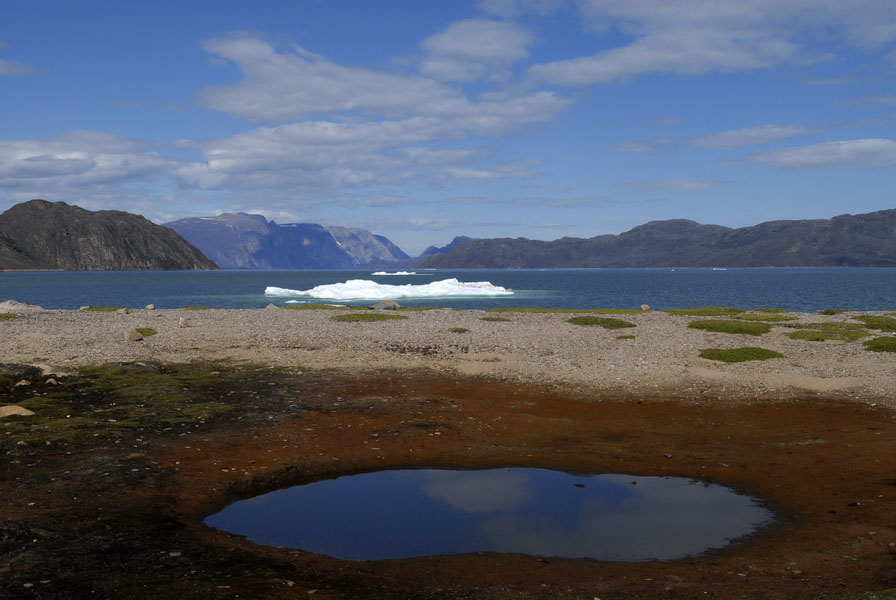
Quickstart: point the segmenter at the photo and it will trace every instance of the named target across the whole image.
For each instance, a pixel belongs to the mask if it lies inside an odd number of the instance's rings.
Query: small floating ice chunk
[[[416,272],[400,271],[395,272],[378,271],[371,274],[377,276],[405,276],[416,275]]]
[[[308,290],[298,290],[269,286],[265,290],[265,295],[276,296],[306,297],[341,300],[375,300],[403,298],[474,296],[489,296],[512,295],[513,291],[486,281],[480,282],[461,282],[455,278],[451,278],[422,285],[395,285],[381,284],[368,280],[349,280],[343,283],[320,285]]]

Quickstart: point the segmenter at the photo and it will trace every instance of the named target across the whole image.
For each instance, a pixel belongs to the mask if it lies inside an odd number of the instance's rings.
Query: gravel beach
[[[771,331],[761,336],[708,332],[688,327],[692,321],[708,318],[649,311],[638,314],[604,315],[629,321],[636,327],[613,330],[569,323],[571,313],[492,313],[474,310],[381,311],[407,318],[378,322],[338,322],[333,316],[359,313],[355,310],[223,309],[189,310],[135,310],[108,312],[46,310],[9,301],[0,303],[0,313],[16,314],[20,317],[0,322],[0,362],[44,365],[54,371],[110,362],[219,360],[248,361],[280,366],[358,370],[381,368],[422,367],[468,375],[486,375],[512,381],[534,381],[584,389],[623,391],[634,393],[662,390],[697,399],[704,394],[741,399],[779,399],[812,393],[896,407],[896,360],[893,353],[866,351],[861,340],[851,342],[794,340],[787,325],[828,322],[852,322],[859,314],[884,315],[880,312],[847,312],[830,316],[802,313],[790,314],[797,320],[771,323]],[[698,357],[700,349],[736,347],[757,346],[782,353],[783,358],[729,364]],[[138,341],[127,340],[127,332],[136,328],[153,328],[157,334]],[[870,329],[867,339],[888,334]],[[499,317],[508,321],[483,320]]]

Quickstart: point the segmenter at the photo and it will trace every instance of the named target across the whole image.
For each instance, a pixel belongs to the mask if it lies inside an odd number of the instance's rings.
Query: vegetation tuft
[[[455,328],[450,328],[449,331],[453,333],[460,333],[460,334],[464,333],[468,333],[470,330],[466,328],[460,327],[453,327]]]
[[[134,329],[139,333],[145,337],[149,337],[157,334],[158,333],[155,329],[148,327],[141,327]]]
[[[787,327],[799,329],[789,334],[790,339],[813,341],[823,341],[832,340],[845,342],[852,342],[870,335],[863,328],[863,326],[856,323],[840,322],[823,322],[821,323],[791,324],[784,325]]]
[[[626,328],[632,328],[636,326],[635,324],[619,319],[605,317],[587,316],[581,316],[577,317],[573,317],[567,320],[568,323],[584,326],[599,326],[610,330]]]
[[[512,320],[507,318],[501,317],[481,317],[480,320],[490,322],[511,322]]]
[[[180,309],[183,310],[194,311],[205,310],[210,310],[210,307],[206,306],[191,305],[189,306],[185,306]]]
[[[616,339],[621,340],[627,340],[634,339],[637,337],[633,335],[620,335],[616,337]]]
[[[884,316],[864,315],[859,315],[852,318],[863,322],[868,328],[889,332],[896,332],[896,318]]]
[[[755,308],[752,312],[765,313],[776,314],[785,313],[789,313],[790,311],[784,309],[776,308],[764,307],[759,308]]]
[[[723,349],[701,349],[699,355],[702,358],[730,363],[759,360],[764,360],[784,357],[781,353],[759,347],[739,347],[741,348]]]
[[[7,321],[19,318],[19,315],[14,314],[10,313],[0,313],[0,322],[5,321]]]
[[[820,310],[819,309],[818,314],[823,315],[836,315],[841,314],[847,312],[846,310],[836,309],[826,309],[824,310]]]
[[[888,336],[884,337],[879,337],[863,342],[865,349],[869,351],[880,352],[896,352],[896,337]]]
[[[731,316],[743,313],[744,310],[735,308],[719,306],[705,306],[707,307],[684,309],[668,309],[664,311],[668,314],[686,316]]]
[[[744,334],[758,336],[767,333],[771,328],[770,324],[763,322],[741,321],[732,319],[730,320],[706,320],[694,321],[689,324],[690,328],[713,332],[737,334]]]
[[[407,317],[403,315],[378,312],[365,312],[363,313],[358,313],[338,315],[332,317],[332,320],[343,322],[374,322],[394,320],[400,320],[407,319]]]
[[[112,306],[89,306],[82,308],[83,311],[88,312],[114,312],[122,309],[124,307]]]
[[[768,313],[758,313],[752,312],[750,313],[744,313],[733,316],[735,319],[747,321],[777,322],[798,320],[798,317],[790,314]]]

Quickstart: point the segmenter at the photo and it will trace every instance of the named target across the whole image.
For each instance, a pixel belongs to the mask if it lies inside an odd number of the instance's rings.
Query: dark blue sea
[[[745,309],[771,307],[806,312],[828,309],[869,310],[896,310],[896,268],[822,268],[678,269],[519,270],[462,270],[416,271],[411,274],[375,274],[374,270],[216,271],[29,271],[0,273],[0,300],[15,300],[52,309],[74,309],[87,305],[108,305],[141,308],[150,303],[161,309],[197,305],[221,308],[262,308],[269,304],[320,302],[367,305],[383,299],[394,299],[404,306],[434,306],[464,309],[483,309],[501,307],[600,308],[636,308],[645,303],[654,309],[723,305]],[[274,294],[264,293],[271,288],[282,288]]]

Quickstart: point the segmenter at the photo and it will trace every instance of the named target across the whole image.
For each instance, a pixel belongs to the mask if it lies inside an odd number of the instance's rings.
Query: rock
[[[145,306],[145,310],[155,310],[155,308],[154,304],[149,304]]]
[[[183,317],[180,317],[178,321],[178,327],[180,328],[184,328],[189,327],[187,320]]]
[[[120,314],[129,314],[131,313],[131,309],[129,308],[121,308],[114,312],[116,312]]]
[[[34,412],[17,405],[9,405],[0,407],[0,418],[3,418],[11,416],[31,416],[35,414]]]
[[[89,310],[90,306],[81,306],[79,309],[79,311],[85,311]]]
[[[49,385],[58,385],[58,381],[55,378],[51,377],[47,379],[45,383]]]
[[[646,304],[642,304],[640,307],[641,310],[645,312],[649,311],[650,310],[650,306]]]
[[[276,304],[270,303],[264,308],[267,310],[274,310],[280,308],[275,305]]]
[[[125,339],[128,341],[139,341],[144,340],[144,336],[139,332],[134,329],[132,329],[125,332]]]
[[[20,380],[14,384],[14,387],[21,387],[30,385],[31,383],[30,381],[23,379],[21,380]]]
[[[40,311],[44,310],[41,306],[24,303],[13,300],[7,300],[3,301],[0,301],[0,312],[15,313],[23,312]]]
[[[378,310],[396,310],[402,308],[397,302],[391,301],[384,301],[375,304],[370,307],[371,309]]]

